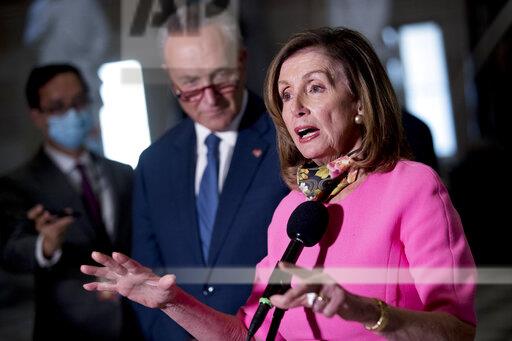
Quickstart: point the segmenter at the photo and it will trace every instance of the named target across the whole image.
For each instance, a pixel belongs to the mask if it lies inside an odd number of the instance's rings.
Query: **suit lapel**
[[[248,104],[245,116],[241,124],[230,166],[219,201],[209,255],[209,265],[215,265],[220,251],[229,232],[232,227],[233,221],[239,209],[259,167],[269,147],[269,143],[260,137],[268,128],[266,121],[258,120],[261,115],[261,106],[256,105],[250,100]]]

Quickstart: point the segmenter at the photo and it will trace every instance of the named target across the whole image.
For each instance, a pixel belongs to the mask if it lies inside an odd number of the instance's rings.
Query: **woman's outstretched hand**
[[[176,292],[177,286],[175,285],[176,279],[174,275],[167,275],[160,277],[155,274],[148,268],[143,266],[134,260],[123,254],[117,252],[113,252],[111,257],[99,252],[92,252],[92,259],[102,265],[102,267],[86,265],[82,265],[80,270],[85,274],[97,277],[99,281],[84,284],[84,289],[91,291],[105,291],[116,292],[126,297],[131,300],[151,308],[163,308],[168,304],[172,302]]]

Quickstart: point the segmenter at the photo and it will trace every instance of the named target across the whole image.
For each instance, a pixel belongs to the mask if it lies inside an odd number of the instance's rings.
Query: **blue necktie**
[[[196,202],[200,237],[204,260],[207,264],[208,259],[208,255],[219,198],[218,183],[219,155],[219,148],[220,138],[213,134],[210,134],[205,140],[205,144],[208,148],[207,157],[207,165],[202,176],[199,191]]]

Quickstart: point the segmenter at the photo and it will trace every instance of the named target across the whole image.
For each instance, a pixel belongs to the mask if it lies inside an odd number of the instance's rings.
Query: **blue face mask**
[[[48,135],[55,143],[67,149],[75,150],[82,146],[92,127],[92,115],[86,110],[77,111],[76,109],[72,108],[61,115],[48,117]]]

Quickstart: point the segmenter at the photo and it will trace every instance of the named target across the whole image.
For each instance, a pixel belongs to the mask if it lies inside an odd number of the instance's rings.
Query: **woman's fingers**
[[[117,289],[116,284],[111,283],[107,282],[96,282],[97,284],[97,290],[104,291],[117,292]]]
[[[99,270],[100,269],[104,269],[106,268],[101,268],[94,266],[86,265],[82,265],[80,268],[81,272],[88,275],[94,276],[98,276]]]
[[[102,253],[95,251],[92,254],[92,258],[97,262],[108,268],[115,273],[121,276],[124,276],[127,272],[126,268],[125,268],[118,263],[111,257]]]
[[[117,292],[116,285],[111,283],[105,282],[90,282],[92,283],[87,283],[83,285],[83,289],[90,291],[104,291]]]
[[[112,258],[129,272],[132,273],[136,274],[140,273],[147,272],[149,269],[141,265],[141,264],[127,256],[119,252],[113,252],[112,254]]]
[[[323,312],[326,307],[330,302],[330,298],[321,294],[316,294],[316,296],[311,305],[311,308],[314,312],[323,313]]]
[[[284,262],[279,262],[279,268],[280,270],[297,277],[301,279],[306,279],[311,276],[314,272],[310,270],[300,267],[290,263]]]
[[[99,283],[93,282],[89,283],[87,283],[83,285],[83,288],[88,291],[93,291],[97,290],[97,284]]]
[[[282,271],[297,277],[301,283],[314,285],[318,285],[331,284],[335,283],[332,278],[321,271],[317,269],[310,270],[288,263],[284,262],[280,262],[279,267]]]
[[[308,306],[314,311],[322,314],[328,317],[334,316],[338,311],[341,305],[345,303],[346,297],[346,293],[343,288],[337,285],[326,285],[321,288],[318,294],[316,292],[305,294],[313,299],[308,300]]]
[[[328,302],[320,312],[324,314],[325,316],[330,317],[334,316],[337,313],[340,306],[344,301],[344,296],[342,292],[341,294],[337,295],[331,295]]]
[[[321,288],[320,286],[316,285],[299,284],[295,287],[290,289],[286,292],[286,295],[290,295],[293,297],[298,297],[306,295],[308,293],[314,292],[318,292]]]
[[[308,303],[308,293],[317,293],[321,288],[323,280],[321,277],[321,273],[303,268],[284,262],[280,262],[279,265],[280,270],[298,278],[301,283],[295,287],[290,289],[284,295],[275,295],[270,298],[272,303],[273,304],[283,309],[287,309],[299,306],[312,307],[312,303]]]
[[[176,280],[176,276],[174,275],[169,274],[160,278],[158,285],[159,288],[165,290],[169,289],[171,286],[175,284]]]
[[[333,294],[327,293],[318,293],[312,288],[308,286],[305,286],[299,290],[291,289],[283,295],[275,295],[270,298],[272,304],[282,309],[288,309],[300,306],[311,308],[314,312],[323,314],[328,317],[334,316],[343,302],[343,292]]]
[[[301,306],[306,306],[306,300],[305,295],[299,296],[298,297],[294,296],[286,295],[274,295],[270,297],[271,304],[279,308],[284,309],[289,309]]]
[[[304,306],[308,307],[307,293],[316,291],[318,288],[306,285],[297,285],[299,286],[289,289],[284,295],[273,295],[270,299],[272,304],[277,306],[283,309],[287,309],[299,306]]]
[[[310,270],[296,266],[292,264],[281,262],[278,267],[283,271],[298,278],[300,284],[295,287],[290,289],[284,295],[275,295],[271,297],[271,303],[282,309],[287,309],[299,306],[309,307],[315,312],[323,314],[328,317],[334,316],[338,311],[340,307],[345,301],[346,295],[344,290],[328,275],[320,271]]]
[[[103,267],[99,267],[87,265],[82,265],[80,268],[81,272],[85,274],[98,277],[103,278],[110,280],[116,280],[117,278],[114,274],[109,271],[108,268]]]

